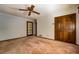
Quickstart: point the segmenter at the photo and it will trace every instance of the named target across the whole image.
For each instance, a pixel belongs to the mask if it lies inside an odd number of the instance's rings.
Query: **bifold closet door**
[[[70,15],[58,16],[60,17],[55,17],[55,39],[58,40],[66,42],[75,44],[76,42],[76,14],[68,14]]]

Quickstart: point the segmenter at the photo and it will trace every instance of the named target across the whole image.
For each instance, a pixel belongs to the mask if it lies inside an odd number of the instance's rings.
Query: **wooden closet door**
[[[76,14],[71,14],[69,15],[62,16],[56,17],[55,18],[55,39],[58,40],[66,42],[73,43],[75,44],[76,42]]]

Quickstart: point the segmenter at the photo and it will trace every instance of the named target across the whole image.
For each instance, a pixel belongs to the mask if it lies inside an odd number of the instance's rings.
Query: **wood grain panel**
[[[58,16],[60,17],[55,17],[55,39],[58,40],[71,43],[75,44],[76,42],[76,14],[68,14],[70,15]]]

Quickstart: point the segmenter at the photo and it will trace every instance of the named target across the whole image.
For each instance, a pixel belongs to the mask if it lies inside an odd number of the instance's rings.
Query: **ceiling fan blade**
[[[31,5],[31,10],[33,10],[35,6],[33,5]]]
[[[28,14],[29,17],[31,14],[31,10]]]
[[[39,15],[40,15],[40,13],[35,11],[31,11],[33,12]]]
[[[19,9],[18,10],[23,11],[27,11],[29,10],[23,9]]]

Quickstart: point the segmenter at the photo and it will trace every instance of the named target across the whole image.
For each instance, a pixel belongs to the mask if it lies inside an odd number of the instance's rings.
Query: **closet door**
[[[75,44],[76,42],[76,14],[72,14],[63,16],[55,17],[55,39],[58,40],[71,43]]]

